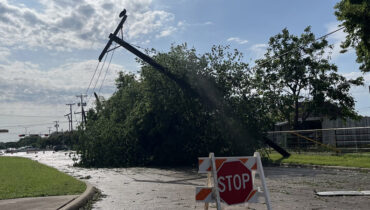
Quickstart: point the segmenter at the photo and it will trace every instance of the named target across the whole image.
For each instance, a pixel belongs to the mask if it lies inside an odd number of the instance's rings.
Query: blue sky
[[[33,133],[48,133],[48,127],[53,127],[53,120],[59,120],[61,125],[60,130],[69,128],[64,115],[68,113],[66,103],[77,102],[75,95],[85,93],[97,64],[97,59],[107,40],[108,34],[114,30],[119,20],[118,14],[125,7],[128,12],[128,19],[124,26],[124,34],[125,40],[143,48],[155,48],[161,51],[167,51],[171,44],[180,44],[185,42],[191,47],[195,47],[199,53],[208,52],[213,45],[229,45],[244,53],[246,62],[253,66],[253,61],[263,55],[270,37],[280,32],[284,27],[294,34],[299,36],[309,24],[317,37],[339,28],[333,8],[338,1],[306,0],[297,1],[289,0],[269,1],[235,0],[231,1],[211,0],[97,0],[93,1],[85,0],[0,0],[0,128],[8,128],[11,134],[0,134],[0,141],[17,140],[17,134],[26,132]],[[91,82],[98,87],[102,84],[101,94],[108,98],[114,91],[114,80],[118,71],[135,72],[139,69],[133,55],[119,48],[115,53],[104,84],[102,80],[105,68],[97,82],[96,78]],[[345,54],[339,54],[339,45],[346,35],[342,30],[328,37],[329,42],[335,46],[332,55],[332,62],[338,65],[340,73],[350,78],[363,75],[359,72],[355,55],[353,50]],[[367,87],[370,82],[370,77],[364,74],[366,86],[353,88],[351,92],[357,102],[356,107],[361,115],[370,115],[369,93]],[[34,118],[37,114],[45,117]],[[80,116],[74,116],[77,121]],[[75,105],[74,110],[79,110]]]

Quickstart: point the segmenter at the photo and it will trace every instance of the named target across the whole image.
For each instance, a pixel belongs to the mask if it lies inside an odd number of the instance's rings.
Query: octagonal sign
[[[224,162],[221,166],[217,172],[217,176],[218,186],[220,197],[223,201],[229,205],[239,204],[240,203],[244,203],[253,189],[253,184],[251,170],[246,167],[241,161],[231,161],[229,162]]]

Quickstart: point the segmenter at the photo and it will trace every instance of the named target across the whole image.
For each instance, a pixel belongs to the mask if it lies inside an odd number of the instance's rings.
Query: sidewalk
[[[78,197],[80,195],[68,195],[66,196],[58,196],[38,197],[22,198],[14,199],[0,200],[0,209],[23,210],[41,210],[39,209],[48,210],[54,210],[59,209],[66,204],[69,203]]]
[[[78,209],[86,204],[88,200],[92,198],[96,192],[96,188],[87,182],[86,183],[86,190],[80,195],[72,195],[56,196],[36,197],[22,198],[14,199],[0,200],[0,209],[23,210],[63,210],[67,210]]]

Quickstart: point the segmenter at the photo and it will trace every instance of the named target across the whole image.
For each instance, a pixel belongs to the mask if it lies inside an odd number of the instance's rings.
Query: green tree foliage
[[[71,131],[66,131],[68,132],[56,132],[52,133],[49,137],[42,138],[39,142],[39,146],[40,148],[53,147],[59,145],[67,146],[69,148],[73,150],[78,141],[78,133],[75,131],[69,132]]]
[[[264,58],[256,61],[257,65],[256,76],[256,89],[266,103],[270,105],[268,109],[277,116],[288,121],[292,128],[299,129],[301,125],[299,118],[304,122],[309,116],[328,116],[332,118],[341,117],[349,117],[353,118],[357,116],[354,107],[355,103],[353,98],[349,93],[351,85],[359,85],[363,84],[363,77],[349,80],[337,73],[337,66],[329,62],[326,52],[331,47],[326,40],[321,40],[315,41],[315,35],[310,31],[310,27],[307,27],[302,35],[298,37],[290,34],[287,29],[283,29],[282,32],[270,38],[268,47]]]
[[[17,143],[17,147],[31,146],[34,147],[40,147],[40,143],[42,138],[39,136],[38,136],[34,135],[36,136],[28,136],[20,139]]]
[[[78,142],[78,140],[79,134],[75,131],[71,132],[60,132],[56,133],[56,132],[52,133],[49,137],[31,136],[27,136],[20,139],[19,141],[15,142],[6,142],[4,143],[0,142],[0,149],[13,148],[17,148],[27,146],[31,146],[37,148],[44,149],[48,147],[52,148],[53,147],[59,145],[67,146],[68,148],[73,149],[74,149]]]
[[[150,52],[155,60],[163,65],[179,78],[190,84],[191,90],[181,88],[175,83],[146,63],[141,62],[140,76],[120,73],[116,81],[117,91],[106,101],[101,101],[95,110],[89,110],[86,128],[82,131],[78,151],[81,155],[81,164],[87,166],[123,166],[146,165],[188,165],[196,162],[198,156],[207,156],[209,152],[215,152],[217,156],[230,155],[251,155],[259,146],[262,131],[268,127],[262,112],[253,109],[260,100],[244,93],[250,90],[248,65],[241,62],[242,56],[238,51],[231,52],[227,47],[214,47],[211,52],[199,56],[194,49],[189,49],[184,45],[172,47],[168,53],[159,53],[154,50]]]
[[[345,32],[347,32],[346,40],[342,44],[341,46],[344,50],[341,52],[345,52],[350,46],[356,49],[357,58],[357,62],[361,64],[360,70],[364,72],[370,72],[370,0],[342,0],[335,5],[335,14],[338,20],[343,22],[340,24],[345,27]]]

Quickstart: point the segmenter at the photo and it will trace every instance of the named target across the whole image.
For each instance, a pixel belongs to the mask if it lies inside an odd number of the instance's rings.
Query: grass
[[[328,154],[323,153],[323,154],[293,154],[293,152],[289,158],[283,158],[280,154],[276,153],[271,153],[269,156],[270,160],[274,163],[302,164],[305,165],[317,165],[336,166],[353,167],[366,168],[370,168],[370,153],[342,154],[338,155]]]
[[[60,172],[54,168],[44,165],[26,158],[16,157],[0,157],[0,199],[6,199],[28,197],[51,196],[81,194],[86,188],[86,184],[66,174]]]

